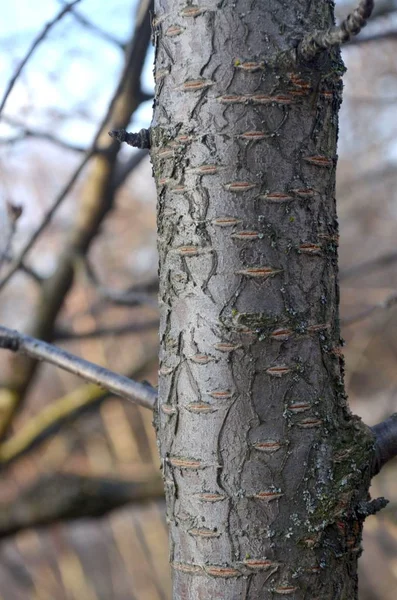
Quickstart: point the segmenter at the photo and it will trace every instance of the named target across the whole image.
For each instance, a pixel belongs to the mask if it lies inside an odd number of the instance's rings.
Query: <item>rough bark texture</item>
[[[161,331],[159,409],[156,418],[166,488],[172,564],[174,575],[174,599],[272,599],[284,595],[294,599],[353,600],[357,594],[356,566],[360,548],[362,522],[366,513],[374,441],[367,428],[351,415],[346,405],[338,314],[337,249],[338,231],[334,199],[337,131],[343,67],[338,53],[324,54],[308,65],[299,61],[295,48],[306,33],[333,25],[332,5],[322,0],[236,0],[210,0],[194,5],[178,0],[157,0],[153,25],[156,41],[156,99],[151,134],[153,167],[158,189]]]

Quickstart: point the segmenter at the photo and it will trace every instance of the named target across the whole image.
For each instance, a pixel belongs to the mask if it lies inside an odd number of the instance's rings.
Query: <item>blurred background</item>
[[[11,241],[0,271],[0,323],[63,346],[88,360],[156,385],[158,336],[155,191],[147,152],[119,146],[106,133],[119,126],[135,131],[150,124],[153,88],[153,51],[150,41],[150,0],[83,0],[71,6],[56,0],[15,0],[0,7],[0,203],[11,214],[12,232],[0,232]],[[56,368],[3,353],[0,358],[0,600],[166,600],[170,598],[167,537],[155,436],[150,413]],[[397,411],[397,0],[378,0],[375,15],[365,31],[342,51],[347,70],[340,122],[338,193],[340,232],[341,312],[346,362],[346,382],[352,409],[370,426]],[[360,568],[360,600],[395,600],[397,587],[397,466],[392,461],[373,482],[373,494],[389,497],[391,503],[380,515],[367,519]],[[356,2],[336,2],[337,14],[343,17]]]

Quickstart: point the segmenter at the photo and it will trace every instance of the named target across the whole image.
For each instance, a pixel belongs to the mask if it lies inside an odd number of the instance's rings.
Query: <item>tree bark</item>
[[[338,229],[335,205],[336,148],[343,68],[338,51],[324,52],[307,64],[299,58],[299,43],[306,34],[333,26],[332,3],[308,0],[266,0],[209,0],[196,6],[177,0],[156,0],[154,21],[156,94],[151,135],[151,153],[158,192],[161,330],[159,406],[155,417],[164,472],[175,599],[271,600],[284,595],[297,600],[352,600],[357,598],[357,568],[363,519],[371,510],[368,493],[373,457],[373,434],[350,411],[346,403],[338,312],[337,246]]]

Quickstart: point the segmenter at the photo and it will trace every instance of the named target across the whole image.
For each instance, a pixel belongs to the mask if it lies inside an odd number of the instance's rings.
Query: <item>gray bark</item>
[[[347,408],[343,382],[343,362],[338,317],[337,244],[338,230],[334,198],[338,117],[343,69],[338,52],[324,53],[309,64],[298,61],[296,47],[307,33],[333,25],[332,4],[318,0],[266,0],[209,0],[196,6],[177,0],[156,0],[153,26],[156,40],[156,94],[151,136],[151,153],[158,192],[161,332],[159,403],[156,420],[166,491],[175,599],[274,599],[284,595],[297,600],[357,599],[357,565],[373,455],[373,435]]]

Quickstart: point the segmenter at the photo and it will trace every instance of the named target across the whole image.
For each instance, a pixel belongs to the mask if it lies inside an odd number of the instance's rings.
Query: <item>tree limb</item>
[[[323,51],[347,42],[352,36],[357,35],[366,24],[374,8],[374,0],[360,0],[359,4],[352,13],[349,14],[346,19],[342,21],[340,25],[331,28],[325,31],[316,31],[306,36],[302,41],[299,47],[298,52],[304,60],[310,61],[318,54]]]
[[[136,382],[126,377],[90,362],[60,348],[10,329],[0,326],[0,347],[15,352],[24,354],[38,360],[43,360],[74,374],[79,376],[108,390],[116,395],[126,398],[140,405],[153,410],[157,395],[156,390],[150,386]]]
[[[144,481],[125,480],[109,477],[92,477],[75,473],[59,472],[43,476],[30,487],[19,493],[17,498],[9,503],[0,503],[0,537],[3,538],[23,529],[49,524],[54,522],[85,517],[99,517],[116,508],[132,502],[142,501],[163,496],[163,484],[159,473],[153,473]]]
[[[121,336],[128,335],[132,333],[140,333],[151,329],[158,328],[159,324],[159,319],[152,319],[152,320],[141,322],[130,322],[118,325],[112,326],[97,327],[97,328],[81,332],[76,332],[67,328],[57,327],[54,332],[54,339],[61,340],[71,340],[90,339],[98,337],[111,336]]]
[[[95,288],[101,297],[117,305],[124,306],[135,306],[146,305],[154,308],[158,307],[157,299],[154,299],[150,294],[145,291],[131,287],[127,290],[113,290],[102,285],[97,276],[87,257],[83,257],[81,262],[85,273],[88,279]]]
[[[374,313],[380,310],[386,310],[396,305],[397,301],[397,293],[392,293],[382,302],[375,305],[369,307],[358,314],[353,316],[341,319],[341,324],[344,326],[348,326],[365,319]]]
[[[371,428],[375,436],[375,455],[372,467],[372,474],[373,476],[380,472],[380,471],[385,464],[392,459],[397,456],[397,412],[387,419]]]
[[[73,2],[69,3],[47,24],[37,38],[33,42],[27,53],[19,65],[14,74],[9,82],[4,95],[0,103],[0,115],[13,88],[17,80],[25,66],[38,46],[47,35],[54,25],[62,19],[64,15],[68,13],[80,0],[74,0]]]
[[[364,275],[370,273],[375,270],[385,268],[393,264],[397,261],[397,252],[394,251],[380,256],[376,258],[360,264],[353,266],[341,271],[340,276],[340,281],[344,281],[347,279]]]

